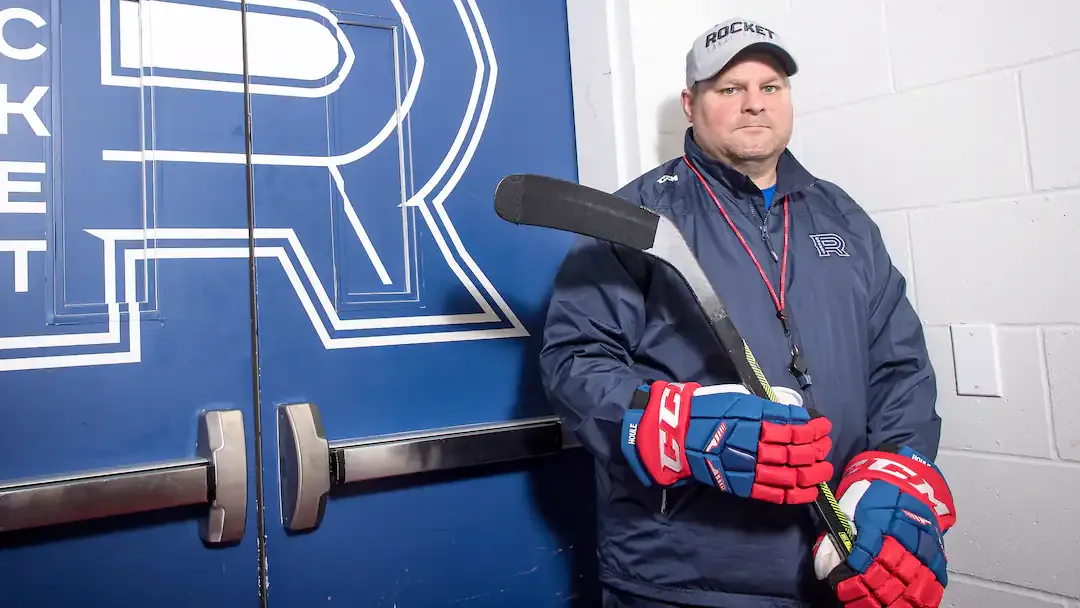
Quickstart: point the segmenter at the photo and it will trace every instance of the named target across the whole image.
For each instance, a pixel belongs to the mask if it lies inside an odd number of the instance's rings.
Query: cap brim
[[[781,47],[775,44],[768,42],[757,42],[746,46],[734,55],[730,61],[724,67],[725,70],[732,62],[748,53],[755,52],[766,53],[776,58],[788,76],[796,74],[798,70],[798,66],[791,54]]]

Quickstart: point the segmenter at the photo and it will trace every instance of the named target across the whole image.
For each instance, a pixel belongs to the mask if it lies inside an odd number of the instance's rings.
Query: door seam
[[[267,608],[268,579],[266,551],[262,434],[261,387],[260,381],[257,280],[255,246],[254,177],[252,122],[248,43],[247,0],[240,0],[241,17],[242,61],[243,85],[246,187],[249,260],[249,290],[251,337],[254,442],[256,515],[259,585],[259,603],[261,608]]]

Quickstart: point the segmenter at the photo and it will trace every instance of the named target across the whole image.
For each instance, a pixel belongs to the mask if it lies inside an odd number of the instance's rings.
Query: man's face
[[[682,103],[688,120],[693,124],[695,141],[711,156],[730,161],[757,161],[777,157],[788,145],[792,133],[793,111],[788,80],[780,67],[772,57],[764,54],[753,54],[739,59],[713,79],[699,83],[696,94],[690,90],[683,90]]]

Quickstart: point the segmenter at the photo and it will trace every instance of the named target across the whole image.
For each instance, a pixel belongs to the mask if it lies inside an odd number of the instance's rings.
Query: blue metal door
[[[259,381],[263,449],[268,598],[271,606],[349,605],[362,606],[562,606],[582,590],[577,583],[591,559],[590,473],[579,453],[436,473],[430,460],[484,461],[477,453],[449,455],[446,437],[479,433],[465,450],[488,450],[484,438],[515,429],[514,422],[552,414],[536,381],[537,344],[551,282],[571,238],[563,233],[515,228],[495,216],[491,197],[501,176],[530,171],[574,180],[576,168],[565,4],[560,0],[509,2],[500,0],[331,0],[312,3],[249,0],[248,29],[252,119]],[[325,455],[292,479],[288,452],[305,452],[282,408],[300,404],[318,409],[326,441],[357,445],[330,455],[336,481],[369,480],[332,489],[318,522],[287,533],[288,507],[299,487],[327,474]],[[441,437],[426,444],[433,452],[404,451],[406,463],[385,454],[428,432]],[[375,471],[425,472],[403,477]]]
[[[515,227],[496,218],[490,198],[499,179],[510,172],[534,172],[574,179],[575,159],[565,6],[561,0],[513,3],[496,0],[143,0],[1,0],[0,5],[0,452],[0,592],[4,605],[305,606],[326,602],[365,606],[502,605],[552,606],[588,598],[593,588],[591,472],[584,452],[564,452],[536,374],[537,347],[551,280],[572,238],[564,233]]]
[[[254,394],[245,165],[212,161],[245,154],[243,97],[238,29],[209,18],[200,29],[172,27],[172,36],[160,35],[172,6],[158,2],[152,17],[146,4],[124,0],[5,0],[0,5],[0,318],[0,603],[6,607],[75,605],[190,606],[249,606],[259,598],[255,486],[246,480],[254,476]],[[223,427],[200,429],[204,412],[231,411],[233,465],[219,463]],[[219,527],[225,516],[239,542],[204,542],[208,528]],[[230,493],[243,512],[209,514],[207,504]],[[207,162],[175,162],[154,156],[153,149],[184,150]],[[235,3],[216,0],[186,0],[211,14]],[[198,52],[202,33],[226,50],[216,57]],[[227,483],[213,479],[230,466],[237,477]],[[203,60],[183,66],[183,57]]]

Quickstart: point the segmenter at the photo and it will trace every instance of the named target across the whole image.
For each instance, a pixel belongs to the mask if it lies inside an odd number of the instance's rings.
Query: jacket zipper
[[[779,316],[790,350],[791,358],[788,369],[807,396],[807,407],[813,407],[813,401],[810,389],[812,382],[807,365],[798,347],[799,339],[793,317],[785,303],[784,309]],[[762,239],[775,265],[780,265],[780,259],[773,247],[769,237],[767,224],[772,211],[775,205],[770,205],[766,211],[760,228]],[[790,204],[785,201],[781,204]]]

